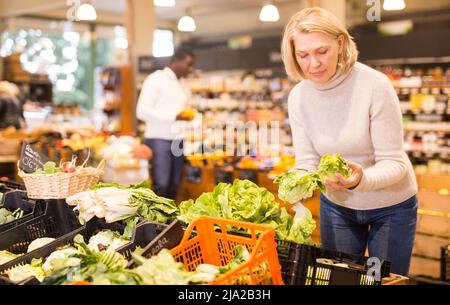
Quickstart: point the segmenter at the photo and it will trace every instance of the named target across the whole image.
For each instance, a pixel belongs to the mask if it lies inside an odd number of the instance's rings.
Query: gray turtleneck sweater
[[[296,85],[290,93],[288,102],[290,122],[296,156],[297,168],[315,172],[320,160],[321,155],[339,153],[346,159],[360,164],[363,168],[363,177],[358,186],[351,190],[344,190],[335,192],[327,191],[325,196],[338,205],[358,210],[367,210],[390,206],[403,202],[417,193],[417,183],[411,163],[403,149],[403,132],[401,112],[398,97],[389,79],[383,74],[359,62],[347,73],[336,76],[325,84],[318,84],[305,80]]]

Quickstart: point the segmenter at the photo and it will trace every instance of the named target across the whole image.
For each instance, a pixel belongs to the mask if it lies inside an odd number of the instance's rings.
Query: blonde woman
[[[298,171],[315,171],[322,155],[340,153],[347,161],[353,172],[349,178],[337,175],[339,182],[326,181],[327,192],[321,194],[320,215],[321,240],[323,247],[344,252],[363,255],[368,246],[369,256],[392,261],[392,272],[404,275],[408,273],[415,232],[417,216],[417,184],[411,163],[403,150],[403,134],[400,104],[393,86],[385,75],[357,61],[358,53],[354,42],[346,29],[333,14],[320,8],[307,8],[295,14],[286,26],[282,43],[282,54],[286,71],[291,78],[299,82],[290,92],[288,106]]]

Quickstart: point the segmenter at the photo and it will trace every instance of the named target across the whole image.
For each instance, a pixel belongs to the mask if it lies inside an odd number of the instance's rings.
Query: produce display
[[[107,223],[122,221],[127,225],[124,235],[126,237],[131,237],[133,229],[140,219],[145,219],[153,222],[162,223],[168,223],[177,216],[178,209],[173,200],[168,199],[158,196],[145,184],[132,185],[127,187],[114,183],[101,183],[94,186],[94,189],[72,195],[65,200],[71,206],[75,206],[74,210],[79,211],[79,221],[84,224],[95,216],[98,218],[104,218]]]
[[[144,257],[142,248],[138,247],[126,256],[116,251],[121,247],[130,243],[135,228],[140,221],[148,221],[167,224],[176,219],[188,224],[203,216],[207,216],[272,226],[275,230],[275,236],[278,241],[285,241],[303,244],[312,244],[311,236],[316,227],[316,223],[309,209],[299,202],[312,196],[315,190],[319,189],[325,192],[324,181],[335,179],[335,174],[340,173],[347,178],[351,171],[346,162],[339,154],[322,156],[316,172],[302,172],[293,170],[276,176],[274,182],[279,185],[279,197],[284,201],[292,204],[293,214],[276,202],[275,197],[270,191],[248,180],[235,179],[232,183],[218,183],[211,192],[205,192],[195,200],[191,199],[181,202],[178,207],[173,200],[157,196],[151,189],[148,182],[126,186],[115,183],[98,183],[86,191],[82,191],[66,198],[66,203],[74,208],[82,225],[95,218],[104,218],[106,223],[120,222],[126,225],[123,234],[110,230],[102,230],[85,241],[82,235],[76,235],[71,243],[58,248],[46,257],[32,259],[29,264],[20,264],[3,271],[0,275],[17,284],[33,276],[44,285],[95,285],[206,284],[214,282],[217,278],[236,268],[252,259],[248,247],[241,245],[231,245],[233,257],[225,266],[217,266],[203,263],[188,271],[183,263],[176,261],[169,250],[163,249],[151,257]],[[82,169],[84,165],[76,166],[76,156],[69,162],[60,162],[59,166],[54,162],[48,162],[33,174],[46,175],[61,173],[72,173]],[[262,263],[232,279],[232,284],[249,284],[254,276],[262,277],[271,269]],[[50,243],[56,239],[43,237],[33,241],[28,245],[27,254]],[[0,266],[25,254],[0,251]],[[280,159],[277,167],[279,171],[292,167],[295,162],[291,155]],[[20,211],[11,212],[0,208],[0,225],[3,216],[5,220],[20,216]],[[327,258],[318,258],[316,262],[341,266],[339,262],[333,262]],[[216,154],[208,158],[215,161],[225,159],[225,154]],[[237,231],[237,227],[229,225],[226,230]],[[247,228],[236,233],[248,234]],[[250,162],[248,158],[242,158],[241,163]],[[201,161],[194,157],[189,161]]]
[[[217,149],[210,153],[194,154],[187,154],[186,158],[192,166],[197,167],[202,167],[206,164],[224,165],[225,163],[229,163],[233,161],[233,157],[231,156],[227,156],[225,151],[224,151],[220,149]]]
[[[86,149],[90,149],[97,155],[100,150],[106,146],[106,136],[102,135],[95,135],[83,136],[78,133],[74,133],[68,138],[62,140],[61,143],[62,146],[71,148],[74,151],[78,151]]]
[[[42,169],[39,169],[34,172],[34,174],[45,174],[66,173],[72,173],[81,171],[82,168],[84,168],[85,163],[79,166],[76,166],[76,162],[77,158],[76,156],[73,156],[71,161],[69,162],[64,162],[62,159],[59,166],[57,166],[55,162],[51,161],[49,161],[44,164]]]
[[[36,239],[29,244],[27,249],[27,253],[28,253],[35,250],[45,246],[46,245],[54,241],[55,239],[56,238],[44,237],[42,238],[40,238]]]
[[[326,180],[338,181],[334,174],[340,173],[345,177],[349,177],[351,169],[348,166],[343,158],[338,154],[333,155],[323,155],[322,157],[316,173],[296,171],[287,172],[279,175],[274,179],[274,183],[279,185],[278,195],[280,199],[291,204],[294,204],[306,199],[312,197],[315,190],[319,189],[323,192],[325,192],[325,188],[324,184]]]
[[[269,225],[275,228],[276,234],[278,239],[302,243],[311,243],[311,235],[316,226],[315,222],[310,212],[297,214],[293,217],[287,212],[285,208],[280,208],[273,194],[266,189],[258,186],[254,183],[248,180],[242,180],[236,179],[233,184],[219,183],[212,192],[204,193],[194,201],[190,199],[179,204],[180,214],[177,218],[188,223],[204,215],[208,216]]]
[[[295,165],[295,158],[293,155],[285,154],[281,154],[279,160],[280,161],[275,162],[275,163],[272,170],[269,174],[270,175],[276,175],[276,176],[280,174],[288,171],[292,169]]]
[[[47,258],[37,259],[33,259],[30,264],[21,265],[7,270],[3,275],[7,277],[14,282],[20,282],[32,276],[36,277],[39,281],[43,281],[45,276],[50,275],[61,266],[69,266],[74,263],[74,259],[71,260],[72,256],[80,255],[80,250],[72,246],[68,245],[58,249],[50,254]],[[89,238],[88,244],[84,244],[83,238],[79,234],[75,238],[85,248],[82,248],[86,251],[100,252],[109,249],[113,251],[129,242],[129,239],[125,238],[118,233],[110,230],[103,230]],[[50,243],[56,239],[53,238],[39,238],[30,243],[27,253],[42,247]],[[3,250],[0,254],[2,258],[0,261],[0,265],[12,260],[22,255],[23,254],[13,254]]]
[[[20,209],[16,209],[16,210],[12,212],[8,210],[5,208],[0,208],[0,225],[2,225],[10,222],[20,218],[23,216],[24,211]],[[0,199],[1,201],[1,196]]]
[[[133,268],[128,268],[130,262],[115,250],[130,241],[117,233],[109,230],[103,230],[90,238],[87,245],[81,235],[75,235],[74,244],[61,247],[45,258],[33,259],[30,264],[20,265],[7,270],[1,275],[7,277],[14,282],[20,282],[33,276],[43,284],[48,285],[76,284],[113,285],[146,285],[163,284],[167,285],[182,284],[207,284],[216,278],[250,259],[250,254],[247,248],[243,246],[236,246],[234,250],[235,255],[226,266],[217,266],[206,264],[200,264],[195,271],[186,271],[183,264],[175,261],[169,250],[163,249],[156,255],[149,258],[144,258],[139,254],[141,249],[137,248],[132,254]],[[18,257],[7,252],[3,256],[9,256],[13,259]]]
[[[1,250],[0,253],[0,265],[6,264],[8,262],[14,259],[19,256],[19,255],[11,253],[11,252],[3,250]]]
[[[45,238],[40,238],[36,239],[30,243],[27,249],[27,253],[28,253],[35,250],[40,248],[50,243],[55,240],[54,238],[50,238],[44,237]],[[16,254],[5,250],[1,250],[0,253],[0,265],[6,264],[8,262],[26,253],[22,253]]]
[[[254,158],[249,156],[244,156],[236,165],[237,167],[243,169],[260,169],[261,165],[259,161]]]
[[[123,135],[118,137],[116,136],[112,136],[108,138],[104,146],[98,151],[98,155],[102,158],[108,160],[112,160],[113,166],[116,167],[128,167],[132,165],[137,162],[137,159],[147,159],[151,158],[151,151],[146,145],[142,144],[139,139],[134,137],[130,136]]]

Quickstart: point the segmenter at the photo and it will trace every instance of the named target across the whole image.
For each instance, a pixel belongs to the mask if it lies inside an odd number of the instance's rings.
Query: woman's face
[[[294,36],[293,39],[296,59],[306,78],[316,83],[325,83],[333,77],[337,70],[338,56],[341,51],[342,53],[343,40],[343,36],[339,36],[337,39],[324,33],[318,32],[312,32],[310,33],[300,33]]]

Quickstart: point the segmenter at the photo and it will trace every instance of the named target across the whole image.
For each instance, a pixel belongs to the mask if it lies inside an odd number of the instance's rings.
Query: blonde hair
[[[358,51],[355,43],[347,30],[334,14],[328,11],[318,7],[303,9],[292,16],[284,31],[281,48],[281,53],[286,72],[293,80],[298,81],[306,78],[296,59],[295,48],[293,41],[293,37],[299,33],[322,32],[336,38],[342,35],[344,38],[343,52],[339,56],[337,65],[337,74],[344,74],[350,70],[358,59]]]

